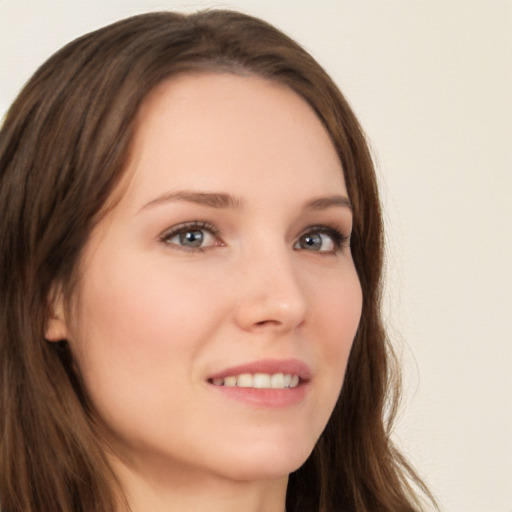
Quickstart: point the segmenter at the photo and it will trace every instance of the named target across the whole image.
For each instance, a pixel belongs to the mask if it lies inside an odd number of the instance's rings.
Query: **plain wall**
[[[438,496],[442,509],[451,512],[512,512],[512,270],[512,1],[500,0],[331,0],[242,0],[220,3],[135,0],[44,0],[0,0],[0,116],[4,113],[25,81],[49,55],[74,37],[126,16],[149,10],[178,9],[190,11],[207,6],[232,7],[267,19],[301,42],[333,75],[363,124],[376,155],[386,216],[388,252],[385,311],[389,332],[403,358],[405,373],[405,396],[395,436]]]

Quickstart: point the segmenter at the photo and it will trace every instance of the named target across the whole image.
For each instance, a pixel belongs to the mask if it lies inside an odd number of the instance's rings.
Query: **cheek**
[[[324,334],[325,345],[326,349],[334,353],[344,354],[350,349],[359,324],[362,308],[362,290],[355,269],[348,269],[339,278],[324,281],[325,287],[315,287],[314,301],[316,308],[316,325]]]
[[[315,325],[315,329],[318,334],[317,339],[321,356],[322,378],[322,390],[320,394],[322,398],[324,407],[329,410],[333,410],[343,383],[347,363],[360,320],[362,308],[362,291],[355,269],[344,275],[339,281],[333,280],[322,291],[318,291],[316,297],[317,311]]]
[[[216,303],[211,300],[211,291],[213,283],[205,283],[204,276],[180,273],[179,269],[165,268],[155,268],[155,265],[139,265],[135,263],[123,270],[106,268],[90,271],[88,280],[84,285],[81,302],[82,308],[79,315],[83,320],[81,327],[91,331],[87,337],[93,339],[99,336],[107,339],[111,345],[119,345],[124,350],[142,350],[149,347],[162,348],[179,346],[181,340],[190,336],[200,337],[209,317],[214,317],[214,310]]]
[[[175,390],[178,397],[180,388],[191,381],[191,363],[225,314],[223,301],[212,302],[210,291],[213,283],[205,284],[203,277],[167,271],[154,265],[140,266],[136,264],[112,267],[102,262],[90,268],[83,285],[79,304],[77,325],[70,343],[91,398],[99,409],[107,409],[109,404],[120,404],[125,408],[137,403],[147,404],[148,409],[155,407],[162,398],[162,390]],[[136,271],[144,267],[144,272]]]

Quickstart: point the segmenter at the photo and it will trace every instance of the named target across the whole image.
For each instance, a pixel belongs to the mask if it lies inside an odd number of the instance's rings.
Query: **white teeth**
[[[228,376],[224,378],[213,378],[212,383],[217,386],[236,387],[240,387],[262,389],[278,389],[293,388],[297,387],[300,381],[299,376],[297,375],[278,373],[274,374],[256,373],[254,374],[242,374],[235,376]]]
[[[224,386],[231,387],[235,387],[237,384],[237,377],[235,376],[230,376],[223,379],[219,379],[224,381]]]
[[[237,377],[237,386],[240,387],[254,387],[254,380],[253,375],[249,374],[242,374]]]
[[[267,374],[258,373],[254,375],[254,382],[253,387],[256,388],[270,388],[271,386],[271,375]]]
[[[270,377],[270,387],[275,388],[284,388],[285,386],[284,379],[284,375],[281,373],[277,373],[279,374],[275,374]]]

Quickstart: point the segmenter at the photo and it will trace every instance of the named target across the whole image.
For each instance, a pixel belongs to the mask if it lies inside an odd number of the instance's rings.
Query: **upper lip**
[[[307,381],[311,378],[312,372],[309,366],[301,360],[292,358],[288,359],[263,359],[234,366],[224,369],[210,376],[209,380],[244,374],[248,373],[253,374],[257,373],[274,374],[280,373],[287,374],[298,375],[301,381]]]

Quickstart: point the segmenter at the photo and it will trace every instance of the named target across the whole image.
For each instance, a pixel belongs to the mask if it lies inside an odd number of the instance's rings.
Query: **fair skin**
[[[134,512],[214,511],[283,512],[288,474],[305,462],[328,420],[341,389],[348,356],[361,314],[361,289],[349,249],[352,215],[341,166],[327,132],[311,108],[290,89],[262,78],[209,72],[175,76],[153,91],[139,112],[137,130],[127,168],[122,198],[96,226],[84,250],[75,313],[70,319],[57,304],[46,334],[49,340],[67,339],[96,412],[101,419],[112,451],[108,455]]]

